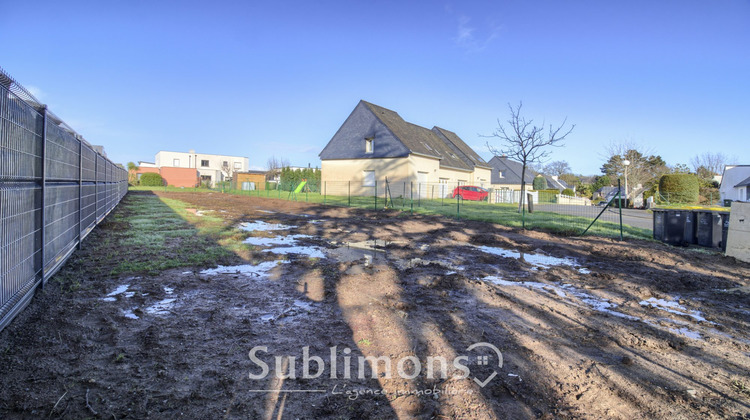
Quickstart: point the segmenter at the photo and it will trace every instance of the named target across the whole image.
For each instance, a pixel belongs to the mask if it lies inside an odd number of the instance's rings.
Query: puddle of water
[[[604,313],[625,319],[636,321],[641,321],[641,318],[629,315],[617,311],[611,310],[617,307],[617,305],[606,300],[601,299],[590,295],[586,295],[582,293],[580,294],[582,295],[576,294],[581,300],[585,304],[589,306],[594,310],[598,312]]]
[[[669,301],[662,299],[657,299],[653,297],[640,302],[640,305],[645,306],[650,306],[674,314],[691,317],[697,321],[702,322],[707,321],[703,316],[702,318],[701,312],[689,310],[675,301]]]
[[[506,258],[512,258],[522,260],[538,268],[548,269],[552,266],[569,266],[577,269],[582,274],[590,274],[590,270],[582,267],[573,258],[560,258],[541,254],[523,253],[496,247],[482,246],[476,247],[481,251],[489,254],[496,255]]]
[[[181,275],[188,275],[192,274],[192,271],[184,271],[186,272],[182,272]]]
[[[265,210],[257,210],[260,212],[272,214],[276,213],[275,211]]]
[[[309,235],[298,234],[294,234],[296,235],[281,236],[269,238],[265,237],[249,237],[242,242],[251,245],[267,247],[274,246],[281,246],[294,245],[298,239],[313,238]]]
[[[566,284],[559,286],[552,285],[536,282],[515,282],[504,280],[497,276],[489,276],[482,279],[501,286],[519,286],[548,291],[551,290],[561,297],[566,297],[565,291],[581,300],[581,302],[595,311],[617,317],[634,321],[640,321],[659,329],[665,329],[665,327],[652,321],[629,315],[613,310],[617,305],[607,300],[599,298],[575,288],[572,285]],[[666,327],[667,330],[673,333],[682,335],[688,338],[698,340],[704,340],[699,332],[691,330],[684,325],[690,325],[683,321],[676,320],[669,318],[663,318],[663,320],[677,326],[677,328]],[[673,311],[668,308],[677,307],[684,310],[686,309],[676,302],[670,302],[652,298],[647,301],[642,301],[641,305],[652,304],[657,308],[656,303],[664,303],[669,313]],[[674,311],[683,315],[690,315],[686,313]]]
[[[375,251],[380,252],[385,252],[383,248],[394,242],[382,240],[374,239],[376,240],[369,240],[357,242],[349,242],[344,245],[351,248],[359,249]]]
[[[594,311],[630,320],[638,321],[642,319],[613,310],[617,305],[613,303],[577,289],[568,284],[562,285],[553,285],[537,282],[526,281],[520,282],[507,281],[497,276],[489,276],[482,279],[501,286],[505,286],[528,287],[534,289],[554,292],[558,297],[567,298],[567,293],[578,298],[583,303]]]
[[[313,305],[309,302],[307,302],[300,300],[295,300],[294,302],[294,306],[301,308],[305,310],[310,311],[313,309]]]
[[[669,331],[675,333],[679,334],[692,339],[697,340],[702,340],[702,338],[701,334],[696,331],[693,331],[685,327],[681,327],[677,329],[674,329],[670,328]]]
[[[139,319],[139,317],[134,313],[134,309],[123,310],[123,314],[126,318],[133,319]]]
[[[173,294],[174,290],[174,288],[166,287],[164,287],[164,290],[167,295],[169,295]]]
[[[227,274],[240,274],[245,276],[264,277],[268,276],[270,271],[280,263],[286,263],[282,261],[268,261],[255,265],[249,264],[233,266],[218,266],[217,268],[202,270],[200,274],[208,275]]]
[[[261,321],[268,322],[270,322],[276,319],[275,315],[271,314],[265,314],[260,317]]]
[[[118,295],[126,292],[130,286],[129,284],[124,284],[126,285],[121,285],[117,287],[114,291],[105,296],[110,297]]]
[[[244,222],[239,225],[239,228],[246,231],[266,231],[285,230],[289,229],[296,228],[296,226],[277,224],[268,223],[263,221],[256,221],[254,222]]]
[[[298,239],[312,238],[312,236],[301,234],[282,236],[272,238],[252,237],[242,241],[247,244],[264,247],[274,247],[263,251],[280,255],[297,254],[307,255],[310,258],[324,258],[326,256],[321,248],[316,246],[309,246],[297,245]]]
[[[175,305],[176,298],[168,298],[160,301],[151,306],[146,308],[143,312],[154,315],[163,315],[171,313],[170,311]]]
[[[117,301],[115,297],[104,297],[106,298],[101,298],[102,301],[111,302]]]
[[[264,251],[280,255],[296,254],[305,255],[309,258],[318,258],[322,259],[326,257],[325,253],[318,247],[310,246],[286,246],[282,247],[272,248]]]

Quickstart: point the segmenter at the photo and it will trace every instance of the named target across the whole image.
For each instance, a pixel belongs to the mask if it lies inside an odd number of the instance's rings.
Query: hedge
[[[533,180],[533,189],[536,190],[543,190],[547,189],[547,183],[546,179],[542,176],[536,176]]]
[[[160,174],[156,173],[143,173],[140,178],[140,186],[160,186],[164,185],[163,180]]]
[[[563,195],[570,196],[575,196],[575,194],[573,190],[569,188],[567,188],[563,190],[561,194]]]
[[[700,183],[698,178],[693,174],[675,173],[677,174],[666,174],[661,177],[659,183],[659,193],[671,203],[680,203],[693,204],[698,202],[699,196],[699,189]]]

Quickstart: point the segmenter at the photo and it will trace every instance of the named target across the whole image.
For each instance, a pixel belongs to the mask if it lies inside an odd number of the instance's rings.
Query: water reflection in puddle
[[[707,321],[702,315],[700,311],[695,311],[689,310],[675,301],[669,301],[652,297],[639,303],[641,304],[639,305],[652,307],[674,314],[691,317],[697,321]]]
[[[283,261],[270,261],[266,262],[263,262],[256,265],[250,264],[231,266],[222,266],[220,265],[216,268],[202,270],[200,274],[208,275],[229,274],[238,274],[250,277],[265,277],[269,275],[271,270],[279,264],[286,263]]]
[[[562,258],[539,254],[518,252],[502,248],[486,246],[478,246],[477,248],[481,251],[489,254],[496,255],[506,258],[511,258],[524,261],[538,268],[548,269],[552,266],[569,266],[577,269],[582,274],[590,274],[590,270],[580,266],[580,264],[574,259],[566,257]]]
[[[285,230],[289,229],[296,228],[296,226],[269,223],[262,221],[256,221],[252,222],[244,222],[239,225],[239,228],[246,231],[268,231]]]

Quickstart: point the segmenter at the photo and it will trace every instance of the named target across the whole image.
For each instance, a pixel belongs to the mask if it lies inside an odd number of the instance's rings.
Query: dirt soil
[[[225,219],[227,224],[262,221],[281,225],[278,230],[245,230],[246,236],[277,245],[249,247],[238,255],[235,267],[174,269],[155,276],[110,277],[87,274],[85,261],[93,261],[92,249],[111,246],[108,258],[128,259],[128,252],[107,239],[110,230],[124,228],[103,223],[69,263],[83,264],[82,287],[74,292],[51,286],[36,295],[30,306],[0,334],[0,418],[331,418],[462,418],[591,418],[750,418],[750,313],[748,303],[750,265],[705,250],[677,248],[654,242],[564,237],[482,223],[394,212],[330,207],[278,200],[205,193],[158,193]]]

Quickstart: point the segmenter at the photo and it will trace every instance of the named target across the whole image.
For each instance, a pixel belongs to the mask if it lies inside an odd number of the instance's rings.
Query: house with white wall
[[[185,168],[195,168],[202,183],[207,183],[213,186],[218,182],[224,181],[229,179],[233,173],[241,172],[245,172],[249,170],[249,158],[238,156],[197,153],[192,149],[188,152],[159,151],[155,156],[154,166],[158,168],[166,167]]]
[[[719,189],[720,196],[722,201],[726,200],[739,201],[750,201],[750,165],[726,165],[723,172]]]
[[[321,180],[325,185],[329,194],[372,194],[373,187],[378,185],[385,186],[386,178],[391,186],[391,194],[418,194],[435,197],[450,194],[457,185],[490,186],[490,166],[455,133],[439,127],[429,129],[407,122],[397,112],[361,100],[319,155],[321,159]],[[405,191],[407,185],[410,191]]]

